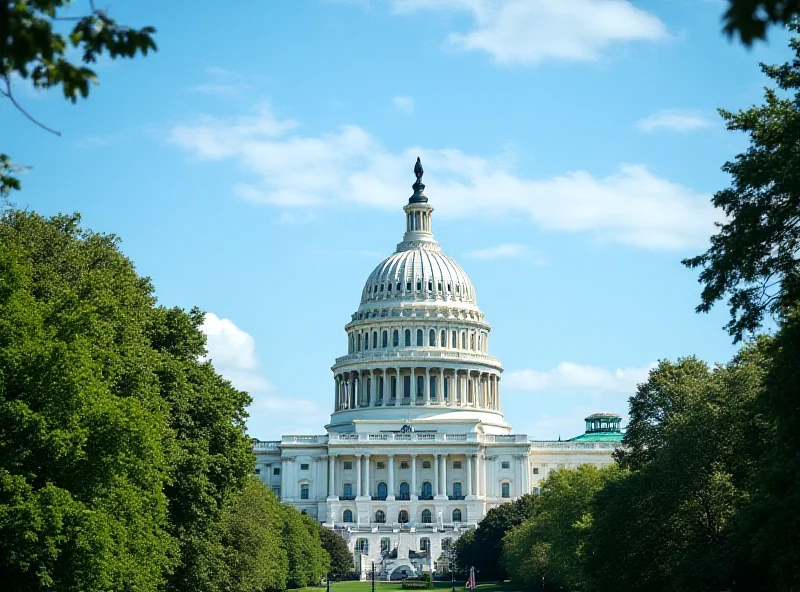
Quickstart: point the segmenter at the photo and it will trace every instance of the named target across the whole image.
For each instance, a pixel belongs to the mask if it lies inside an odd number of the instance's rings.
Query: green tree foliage
[[[584,543],[591,522],[590,505],[596,493],[602,489],[606,481],[618,471],[615,465],[602,469],[589,465],[582,465],[575,469],[562,469],[554,472],[543,482],[540,495],[536,501],[536,514],[508,532],[504,539],[503,562],[512,583],[521,588],[536,590],[587,590],[581,556]]]
[[[732,176],[732,187],[716,192],[712,201],[728,218],[711,239],[711,247],[702,255],[684,260],[684,264],[692,268],[702,268],[699,278],[703,288],[698,312],[708,312],[715,303],[727,296],[731,315],[727,328],[736,341],[759,327],[766,313],[778,317],[800,297],[800,148],[800,40],[796,37],[789,42],[795,59],[780,66],[760,65],[763,71],[776,87],[765,89],[765,103],[736,113],[720,110],[729,130],[747,133],[751,141],[748,150],[723,166],[723,170]],[[795,23],[790,28],[796,32],[799,26]]]
[[[81,230],[77,217],[60,216],[47,220],[33,213],[9,212],[0,219],[0,563],[4,589],[15,590],[156,590],[174,563],[175,544],[169,535],[167,485],[172,478],[170,464],[174,435],[169,428],[169,410],[160,396],[158,376],[159,354],[151,348],[145,333],[154,302],[149,282],[137,276],[130,262],[118,252],[116,238]]]
[[[729,0],[729,5],[723,17],[724,25],[724,31],[730,38],[738,34],[745,46],[750,47],[755,40],[765,40],[768,26],[775,25],[788,25],[798,18],[800,11],[800,0]]]
[[[354,558],[348,547],[346,542],[342,536],[330,529],[323,526],[319,526],[319,537],[323,548],[328,554],[330,561],[330,567],[328,573],[329,578],[334,579],[340,579],[350,575],[354,572]]]
[[[318,584],[327,573],[330,567],[330,560],[320,540],[319,526],[307,515],[299,513],[296,509],[290,506],[283,506],[284,514],[283,538],[288,557],[288,588],[300,588]]]
[[[489,510],[484,518],[479,524],[473,536],[467,537],[468,533],[459,538],[455,545],[455,551],[458,573],[462,574],[468,572],[470,567],[474,566],[481,581],[498,581],[506,579],[506,571],[501,560],[503,549],[503,538],[508,531],[532,516],[535,508],[535,497],[530,495],[525,495],[512,502],[502,504]]]
[[[624,442],[631,452],[622,456],[622,463],[630,468],[611,479],[595,497],[585,550],[585,569],[591,589],[674,591],[733,589],[768,589],[763,564],[755,560],[748,532],[749,498],[766,431],[756,410],[769,364],[769,339],[748,344],[729,365],[710,369],[693,357],[659,364],[631,401],[631,425]]]
[[[0,563],[5,585],[15,590],[153,590],[166,588],[176,590],[216,590],[228,575],[220,524],[223,512],[253,469],[254,457],[244,430],[245,408],[251,399],[215,373],[210,362],[204,362],[205,339],[199,328],[204,314],[156,306],[150,280],[138,277],[130,261],[119,252],[117,238],[81,229],[78,216],[57,216],[51,219],[13,209],[0,217]]]
[[[59,134],[38,121],[25,110],[15,97],[13,88],[15,79],[29,79],[35,88],[42,89],[60,87],[65,98],[73,102],[88,96],[92,84],[97,84],[97,76],[91,66],[103,55],[115,58],[132,58],[156,49],[153,37],[155,29],[151,27],[136,29],[120,25],[104,10],[95,8],[93,0],[88,0],[89,13],[83,16],[75,16],[66,10],[75,3],[71,0],[5,0],[0,3],[0,96],[5,97],[24,115],[38,125],[52,132]],[[14,174],[15,168],[11,166],[7,155],[0,153],[0,196],[8,194],[10,190],[19,188],[19,181]],[[70,52],[76,50],[80,60],[70,60]],[[61,32],[65,23],[70,23],[66,34]]]
[[[280,503],[271,491],[254,476],[246,480],[243,489],[234,496],[228,505],[221,521],[222,543],[225,549],[224,556],[228,574],[221,589],[227,592],[257,592],[286,590],[289,563],[287,552],[282,540],[283,522],[284,518]]]

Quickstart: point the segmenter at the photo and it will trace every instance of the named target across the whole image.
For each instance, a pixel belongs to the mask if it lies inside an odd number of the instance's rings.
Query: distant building
[[[431,233],[432,207],[427,203],[419,165],[413,194],[405,208],[406,231],[395,252],[376,267],[365,282],[359,307],[346,325],[348,352],[333,363],[333,413],[324,435],[286,435],[278,442],[255,442],[258,475],[282,499],[341,533],[356,556],[356,569],[364,574],[374,561],[380,578],[394,579],[432,569],[441,555],[464,531],[475,528],[490,508],[536,490],[551,469],[589,463],[601,466],[612,462],[611,454],[621,441],[620,416],[607,413],[587,417],[585,434],[565,441],[529,441],[525,434],[513,434],[501,411],[501,362],[489,354],[489,325],[478,307],[474,288],[464,270],[443,252]]]

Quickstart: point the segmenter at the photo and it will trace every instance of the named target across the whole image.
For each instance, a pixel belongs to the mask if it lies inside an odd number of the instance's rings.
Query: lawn
[[[370,592],[371,588],[371,582],[350,581],[346,582],[331,582],[331,592]],[[479,592],[513,592],[515,591],[506,584],[487,583],[478,585],[476,590]],[[386,592],[398,590],[403,590],[399,582],[375,582],[376,592]],[[326,587],[309,587],[300,589],[291,590],[288,592],[324,592]],[[434,582],[434,589],[439,590],[451,590],[452,586],[450,582]],[[465,592],[464,582],[456,582],[456,592]]]

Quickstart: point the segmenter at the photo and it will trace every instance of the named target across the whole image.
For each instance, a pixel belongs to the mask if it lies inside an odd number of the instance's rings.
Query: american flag
[[[474,567],[471,567],[470,570],[468,579],[466,583],[466,588],[469,590],[475,590],[477,586],[476,582],[475,575]]]

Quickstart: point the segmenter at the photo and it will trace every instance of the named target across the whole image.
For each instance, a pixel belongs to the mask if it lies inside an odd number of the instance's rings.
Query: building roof
[[[624,434],[620,432],[593,432],[591,433],[585,433],[573,438],[565,440],[569,442],[621,442],[624,436]]]

